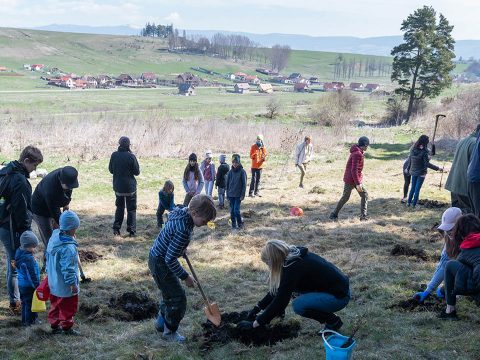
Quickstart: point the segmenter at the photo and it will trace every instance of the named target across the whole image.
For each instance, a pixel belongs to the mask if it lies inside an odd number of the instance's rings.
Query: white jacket
[[[295,164],[298,165],[308,163],[312,160],[313,156],[313,145],[311,142],[308,146],[304,141],[296,146],[295,160]]]

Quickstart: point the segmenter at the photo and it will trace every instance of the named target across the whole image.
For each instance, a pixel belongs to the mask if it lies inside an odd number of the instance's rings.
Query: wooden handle
[[[183,256],[186,261],[189,268],[192,274],[192,275],[197,283],[198,287],[205,302],[208,308],[210,309],[210,303],[205,293],[204,292],[202,287],[188,257],[185,253]]]

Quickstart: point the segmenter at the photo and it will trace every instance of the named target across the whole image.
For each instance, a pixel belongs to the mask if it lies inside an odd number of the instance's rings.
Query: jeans
[[[262,169],[256,169],[252,168],[251,171],[252,175],[251,182],[249,190],[249,194],[251,195],[253,194],[257,195],[259,192],[259,186],[261,177]]]
[[[445,291],[446,301],[447,305],[456,306],[456,301],[455,284],[455,278],[457,273],[464,265],[458,261],[454,260],[450,260],[446,265],[445,270],[444,282],[445,286]]]
[[[300,169],[301,174],[300,177],[300,185],[303,185],[303,180],[307,170],[307,163],[303,163],[305,164],[300,164],[296,166]]]
[[[411,175],[409,175],[403,174],[404,178],[403,196],[403,198],[407,198],[408,194],[409,187],[411,182]]]
[[[38,318],[38,314],[31,311],[32,301],[34,294],[35,289],[31,287],[20,287],[19,289],[21,301],[21,307],[22,325],[27,326],[34,324]]]
[[[332,323],[336,318],[334,313],[346,307],[350,299],[350,293],[346,296],[342,298],[337,298],[331,294],[323,292],[314,292],[310,293],[306,293],[299,296],[293,301],[292,306],[295,313],[301,316],[311,318],[322,323]]]
[[[50,237],[51,237],[53,231],[52,222],[52,218],[33,214],[33,219],[34,221],[37,225],[39,232],[41,241],[43,242],[44,246],[43,265],[42,270],[44,270],[46,265],[46,251]]]
[[[468,191],[471,208],[472,212],[478,217],[480,217],[480,183],[478,183],[468,182]]]
[[[17,270],[12,267],[11,261],[15,259],[15,254],[16,250],[11,240],[10,234],[10,230],[0,226],[0,239],[4,245],[6,256],[6,278],[7,290],[9,297],[10,304],[14,304],[20,300],[20,295],[18,285]]]
[[[116,204],[115,220],[113,226],[113,230],[120,230],[123,222],[125,207],[127,208],[127,231],[131,233],[136,233],[136,218],[137,200],[137,196],[135,192],[132,196],[120,196],[116,195],[116,199],[115,206]]]
[[[338,214],[343,207],[348,201],[351,195],[351,192],[357,187],[354,185],[345,183],[344,185],[344,189],[343,194],[341,198],[338,203],[336,208],[332,214],[336,216],[338,216]],[[368,200],[368,193],[364,186],[363,188],[363,192],[359,193],[360,198],[361,196],[361,216],[366,218],[367,214]]]
[[[153,278],[155,282],[162,294],[162,300],[160,303],[160,307],[159,314],[164,318],[166,327],[173,332],[177,330],[181,321],[185,314],[187,302],[185,292],[178,277],[173,274],[166,264],[163,258],[150,255],[148,265]]]
[[[241,202],[240,198],[238,197],[229,197],[230,207],[231,220],[232,224],[232,228],[236,228],[241,226],[244,224],[243,223],[240,210]]]
[[[218,187],[218,195],[219,205],[223,207],[224,206],[225,198],[225,192],[226,192],[225,188],[222,188]]]
[[[212,197],[214,184],[214,181],[205,181],[205,192],[208,196]]]
[[[413,205],[411,206],[415,207],[418,201],[420,191],[425,179],[425,176],[412,176],[411,187],[411,188],[408,199],[408,205]]]

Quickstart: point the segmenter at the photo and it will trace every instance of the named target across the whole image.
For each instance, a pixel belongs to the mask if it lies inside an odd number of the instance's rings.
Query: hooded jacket
[[[345,183],[353,185],[358,185],[362,184],[363,176],[362,172],[364,165],[364,154],[361,148],[357,145],[353,145],[350,150],[350,155],[346,167],[343,179]]]
[[[134,154],[128,149],[120,146],[116,152],[112,153],[109,164],[109,170],[112,175],[113,173],[113,188],[116,193],[125,194],[131,194],[137,191],[137,183],[135,177],[140,174],[140,169],[139,164]]]
[[[227,180],[226,187],[227,197],[244,199],[246,191],[247,181],[247,177],[246,173],[241,164],[235,168],[232,166],[231,170],[227,173]]]
[[[36,289],[39,285],[40,281],[40,272],[38,264],[35,259],[32,253],[22,249],[18,248],[15,255],[15,265],[17,269],[18,277],[18,287],[30,288],[29,287]]]
[[[70,297],[76,295],[71,292],[71,285],[76,285],[79,289],[78,262],[78,253],[77,248],[78,244],[74,238],[61,232],[57,229],[53,231],[53,232],[47,246],[46,257],[47,262],[46,271],[48,275],[48,280],[51,294],[58,297]]]
[[[456,260],[460,262],[464,265],[457,273],[455,279],[455,288],[454,290],[456,294],[462,294],[466,295],[471,294],[476,294],[480,293],[480,233],[473,233],[466,236],[460,246],[460,252]]]
[[[444,187],[451,192],[463,196],[468,196],[467,183],[468,183],[466,175],[469,164],[476,142],[476,134],[471,134],[471,135],[461,140],[457,145],[453,161],[447,180]]]
[[[226,179],[227,175],[230,170],[230,166],[226,163],[221,163],[217,171],[216,181],[215,185],[219,188],[221,188],[225,189],[226,185]]]
[[[263,325],[268,323],[275,317],[280,315],[287,306],[294,292],[302,294],[313,292],[322,292],[331,294],[338,298],[343,298],[349,295],[349,278],[345,275],[334,265],[316,254],[309,252],[307,248],[299,247],[300,252],[300,256],[285,261],[283,266],[279,288],[274,296],[270,292],[257,304],[263,311],[256,319],[259,324]]]
[[[58,225],[61,212],[61,208],[70,204],[72,194],[72,190],[63,190],[60,179],[62,168],[53,171],[43,178],[38,184],[33,193],[32,200],[32,210],[34,214],[45,217],[53,218]]]
[[[31,223],[32,219],[31,210],[32,187],[28,180],[29,174],[24,165],[17,161],[12,161],[0,170],[0,197],[5,199],[4,203],[0,208],[0,226],[9,229],[9,224],[8,217],[10,212],[12,214],[13,226],[13,231],[19,234],[31,228]],[[9,211],[5,210],[9,207]]]
[[[305,141],[297,145],[295,153],[295,164],[298,165],[308,163],[312,160],[313,156],[313,144],[311,143],[307,145]]]
[[[424,148],[422,149],[416,148],[414,147],[410,152],[410,175],[415,176],[426,176],[428,168],[438,171],[439,167],[434,165],[430,163],[429,158],[429,154],[428,150]]]

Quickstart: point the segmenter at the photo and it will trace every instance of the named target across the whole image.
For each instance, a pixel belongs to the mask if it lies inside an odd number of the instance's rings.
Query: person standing
[[[445,189],[451,192],[451,199],[452,207],[458,207],[465,213],[470,213],[472,209],[468,193],[468,181],[466,175],[468,167],[476,142],[480,128],[480,123],[477,127],[476,131],[458,142],[451,168],[445,185]]]
[[[205,188],[205,192],[208,196],[212,197],[213,190],[215,179],[216,172],[214,163],[212,161],[212,153],[209,149],[206,153],[205,160],[201,163],[200,167],[200,171],[202,172],[204,178]]]
[[[467,172],[467,178],[468,184],[467,184],[469,199],[471,205],[472,211],[477,217],[480,217],[480,136],[478,136],[476,142],[468,167]]]
[[[303,180],[307,170],[307,166],[313,157],[313,145],[311,142],[311,136],[305,136],[304,141],[296,146],[295,161],[295,166],[299,168],[301,173],[299,187],[304,189]]]
[[[182,183],[186,193],[183,204],[185,207],[188,206],[192,198],[196,195],[200,194],[204,186],[204,178],[197,161],[197,155],[193,152],[189,157],[189,161],[184,171],[183,179]]]
[[[46,249],[54,228],[58,228],[59,220],[62,210],[68,210],[72,195],[72,190],[79,187],[78,178],[78,172],[74,167],[66,166],[65,167],[54,170],[43,178],[38,184],[33,193],[32,200],[32,205],[33,219],[38,227],[41,239],[45,247],[44,252],[42,272],[45,270],[45,257]]]
[[[367,149],[369,145],[369,139],[365,136],[359,137],[358,144],[352,145],[344,174],[344,189],[343,194],[334,211],[330,215],[330,220],[337,220],[339,212],[349,199],[353,190],[356,189],[361,198],[361,212],[360,219],[361,221],[368,220],[367,212],[368,200],[368,193],[362,182],[363,181],[364,153]]]
[[[225,195],[226,187],[226,179],[227,175],[230,170],[230,166],[226,163],[226,156],[225,154],[221,154],[219,158],[220,164],[218,168],[215,185],[218,189],[218,194],[219,208],[222,209],[224,208]]]
[[[232,230],[243,229],[244,225],[241,213],[241,203],[245,197],[247,182],[247,175],[241,163],[239,154],[234,154],[232,157],[232,169],[228,172],[226,185],[227,197],[230,203]]]
[[[263,135],[259,134],[256,139],[256,143],[251,146],[250,157],[252,162],[251,169],[252,177],[250,186],[249,191],[249,196],[252,197],[258,196],[261,197],[259,190],[260,181],[262,172],[263,165],[266,160],[267,155],[267,151],[263,141],[264,140]]]
[[[18,287],[18,280],[17,271],[12,265],[12,260],[14,260],[16,250],[20,245],[19,240],[22,233],[27,230],[31,230],[31,207],[32,187],[28,180],[30,173],[35,170],[38,165],[43,162],[43,156],[40,150],[33,146],[27,146],[22,152],[18,161],[12,161],[0,170],[0,239],[4,245],[6,256],[6,282],[10,305],[10,310],[15,314],[19,314],[21,310],[20,294]]]
[[[116,207],[115,218],[113,226],[113,234],[120,237],[120,230],[123,222],[125,207],[127,208],[127,230],[132,238],[136,235],[137,183],[135,177],[140,174],[140,169],[139,164],[135,156],[130,149],[130,139],[123,135],[119,140],[119,145],[118,150],[111,154],[109,166],[109,170],[113,177],[113,189],[117,198],[115,203]]]

